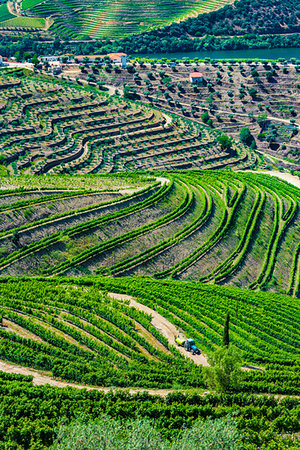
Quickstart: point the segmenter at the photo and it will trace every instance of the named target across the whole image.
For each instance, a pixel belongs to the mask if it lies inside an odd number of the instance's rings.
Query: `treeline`
[[[62,54],[68,53],[73,54],[90,54],[94,53],[103,54],[116,51],[125,51],[130,54],[145,53],[226,50],[254,48],[300,47],[300,35],[290,33],[298,33],[300,28],[300,9],[298,0],[241,0],[218,10],[208,13],[146,33],[127,37],[114,42],[107,38],[94,41],[77,42],[73,41],[61,41],[57,38],[53,41],[35,40],[28,36],[22,37],[17,36],[13,37],[5,36],[0,36],[0,54],[4,56],[15,56],[20,59],[31,55],[31,53],[39,55]]]
[[[156,30],[149,33],[125,38],[121,40],[113,42],[109,40],[85,42],[72,42],[56,40],[50,42],[36,41],[28,37],[20,38],[16,40],[7,36],[0,36],[0,54],[6,57],[10,57],[14,56],[20,61],[35,55],[88,54],[104,54],[117,51],[124,51],[131,55],[138,54],[140,55],[150,53],[164,53],[199,51],[230,50],[253,49],[260,49],[300,47],[300,34],[282,35],[267,35],[261,36],[253,34],[246,34],[242,36],[224,37],[217,37],[209,34],[202,38],[198,37],[192,38],[187,35],[174,36],[160,30]]]
[[[179,435],[181,430],[192,427],[197,419],[218,418],[233,415],[238,428],[243,431],[243,449],[264,448],[286,448],[293,444],[293,433],[300,432],[298,415],[300,399],[286,398],[280,400],[269,396],[253,396],[248,394],[199,396],[195,394],[172,393],[163,398],[145,393],[130,396],[127,392],[104,393],[96,390],[89,391],[69,388],[58,388],[47,386],[33,386],[29,378],[18,375],[7,375],[0,372],[1,417],[0,430],[0,438],[3,448],[34,450],[49,448],[56,437],[59,425],[68,423],[83,415],[87,421],[94,420],[105,414],[117,420],[144,418],[150,419],[169,441]]]
[[[200,15],[196,18],[189,19],[180,23],[174,23],[164,28],[161,33],[179,37],[182,33],[197,37],[209,34],[217,36],[225,36],[242,35],[247,33],[264,34],[282,34],[297,32],[299,31],[300,19],[300,10],[298,0],[241,0],[216,11]]]

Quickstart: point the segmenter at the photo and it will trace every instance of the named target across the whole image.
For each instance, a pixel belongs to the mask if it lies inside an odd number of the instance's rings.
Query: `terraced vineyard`
[[[268,294],[258,294],[234,288],[209,287],[199,283],[164,282],[147,279],[124,278],[120,279],[79,279],[61,278],[52,280],[16,279],[1,279],[1,313],[3,317],[1,331],[0,358],[17,364],[42,370],[62,379],[83,384],[106,386],[152,387],[169,388],[175,385],[182,387],[204,387],[202,369],[184,356],[151,324],[151,316],[135,306],[145,304],[158,312],[176,326],[179,331],[193,335],[202,351],[206,353],[221,344],[224,316],[229,309],[232,316],[231,332],[232,342],[243,351],[243,358],[246,365],[257,364],[250,370],[244,372],[241,390],[248,392],[259,392],[299,394],[299,355],[296,350],[299,345],[299,334],[296,326],[299,315],[299,306],[297,300]],[[139,301],[132,306],[129,300],[105,294],[106,290],[134,294]]]
[[[249,127],[253,140],[248,141],[248,145],[255,144],[256,150],[263,155],[268,165],[274,164],[274,157],[278,160],[276,165],[300,170],[299,110],[300,112],[299,77],[300,69],[297,63],[282,63],[274,61],[225,61],[207,60],[203,62],[186,58],[180,63],[171,59],[160,63],[154,61],[134,62],[134,70],[110,71],[103,67],[99,68],[96,80],[120,88],[126,83],[127,88],[132,90],[138,98],[145,103],[153,103],[159,108],[199,121],[210,121],[212,128],[222,131],[238,140],[241,131],[245,127]],[[193,70],[203,73],[204,79],[203,85],[193,85],[188,78]],[[91,76],[91,70],[87,67],[83,73],[78,70],[77,75],[86,79]],[[74,76],[74,66],[66,67],[63,72],[67,76],[69,71]]]
[[[1,70],[0,79],[1,98],[0,109],[0,156],[11,174],[52,174],[73,173],[92,174],[106,172],[119,172],[131,170],[166,170],[186,168],[221,168],[226,166],[242,168],[254,165],[257,157],[241,145],[234,144],[230,150],[221,149],[218,140],[219,133],[190,120],[164,113],[141,104],[102,93],[94,87],[69,83],[46,76],[42,77],[18,70]]]
[[[125,180],[135,188],[103,193],[96,184],[93,191],[77,188],[45,192],[48,178],[53,190],[54,180],[62,187],[64,181],[56,177],[43,178],[43,190],[25,190],[26,178],[2,177],[1,184],[8,189],[1,194],[0,275],[63,275],[102,274],[118,276],[123,275],[153,275],[157,278],[173,278],[185,280],[198,280],[211,284],[228,284],[257,290],[266,289],[295,296],[299,295],[300,269],[300,256],[299,252],[300,232],[299,190],[273,177],[257,174],[222,171],[191,171],[187,172],[165,172],[162,177],[147,179],[147,173],[140,179],[126,174]],[[106,176],[98,178],[104,183],[107,179],[112,189],[115,178],[118,184],[123,177]],[[86,177],[86,186],[93,186],[95,177]],[[23,185],[22,191],[10,189],[19,185]],[[67,182],[72,186],[72,178]]]
[[[54,18],[54,23],[50,30],[57,34],[70,38],[78,38],[78,36],[89,36],[94,38],[98,38],[103,36],[117,38],[132,34],[141,32],[192,16],[220,8],[231,1],[228,0],[197,0],[195,1],[187,0],[183,2],[178,0],[164,1],[153,0],[149,2],[136,2],[131,0],[105,1],[91,1],[79,2],[75,0],[66,0],[63,2],[58,2],[51,0],[42,1],[38,0],[24,0],[22,3],[22,14],[31,16],[46,17],[50,16]]]

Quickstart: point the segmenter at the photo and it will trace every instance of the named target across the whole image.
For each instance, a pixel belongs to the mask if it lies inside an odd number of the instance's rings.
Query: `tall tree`
[[[223,337],[223,346],[229,347],[229,328],[230,314],[228,311],[227,313],[224,326]]]

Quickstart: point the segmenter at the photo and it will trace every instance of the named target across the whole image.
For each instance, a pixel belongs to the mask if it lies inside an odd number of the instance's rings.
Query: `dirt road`
[[[289,173],[272,171],[266,171],[262,172],[259,172],[269,175],[274,176],[283,180],[287,182],[300,189],[300,178]]]
[[[264,174],[276,177],[289,183],[298,188],[300,188],[300,178],[297,176],[290,174],[291,173],[272,171],[263,171],[243,170],[239,171],[242,172],[247,172],[251,173]]]
[[[17,365],[2,361],[0,361],[0,371],[28,376],[33,376],[33,385],[39,386],[42,385],[48,385],[63,388],[68,387],[72,387],[78,389],[95,390],[106,393],[113,391],[125,391],[131,394],[135,394],[143,392],[146,392],[150,395],[157,395],[161,397],[165,397],[175,390],[159,389],[152,389],[132,388],[128,389],[124,388],[116,388],[104,387],[88,386],[66,382],[54,379],[51,376],[44,373],[41,373],[33,369],[22,367]]]
[[[152,316],[152,324],[163,336],[167,338],[170,345],[175,345],[175,337],[179,334],[179,330],[170,322],[160,314],[148,307],[138,302],[132,297],[124,294],[108,293],[109,297],[115,298],[119,300],[129,300],[129,305]],[[182,347],[178,347],[178,349],[185,357],[193,360],[195,364],[203,366],[208,366],[207,358],[204,354],[198,355],[193,355]]]

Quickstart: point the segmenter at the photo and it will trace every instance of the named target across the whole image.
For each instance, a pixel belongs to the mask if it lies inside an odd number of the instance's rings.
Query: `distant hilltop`
[[[230,0],[218,0],[212,2],[208,0],[187,0],[183,2],[179,0],[153,0],[136,2],[131,0],[99,0],[82,0],[79,5],[75,0],[66,0],[62,2],[57,2],[53,0],[27,0],[21,1],[17,0],[13,7],[7,3],[0,6],[0,29],[15,29],[26,30],[43,29],[67,39],[99,38],[103,37],[118,38],[134,34],[140,33],[191,17],[214,10],[218,9],[231,2]]]

